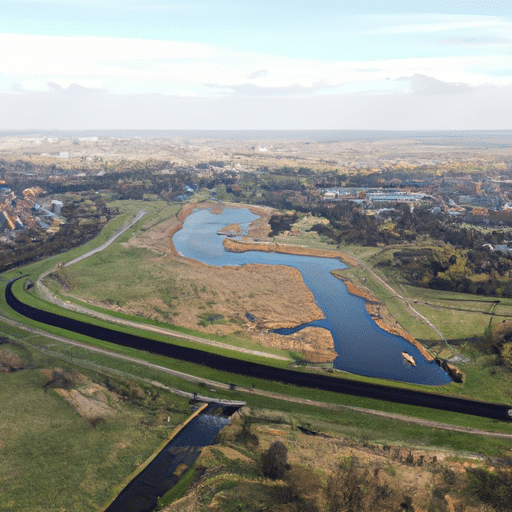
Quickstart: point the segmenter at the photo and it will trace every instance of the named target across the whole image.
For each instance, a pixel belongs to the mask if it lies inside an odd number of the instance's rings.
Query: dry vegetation
[[[53,279],[49,286],[63,294],[69,295],[99,306],[132,315],[141,316],[198,330],[207,334],[230,335],[236,333],[267,347],[301,353],[306,361],[316,363],[330,362],[336,357],[332,335],[324,329],[310,328],[289,337],[268,332],[271,328],[291,327],[323,318],[323,314],[316,304],[312,294],[303,282],[299,271],[290,267],[258,265],[245,265],[241,267],[209,267],[199,262],[174,256],[171,241],[172,235],[179,226],[184,215],[183,210],[177,218],[172,218],[136,234],[128,243],[60,271],[58,280]],[[268,229],[267,224],[260,220],[253,226],[259,234]],[[263,208],[264,218],[268,220],[268,211]]]
[[[23,369],[24,364],[21,358],[14,352],[8,348],[2,348],[0,351],[0,371],[4,373],[12,373]]]
[[[196,468],[196,479],[185,496],[167,508],[165,512],[233,511],[238,510],[251,511],[330,512],[369,512],[406,510],[420,512],[480,512],[496,510],[509,510],[506,504],[492,503],[484,496],[479,496],[473,480],[474,471],[480,479],[489,467],[479,457],[462,459],[448,452],[359,442],[346,437],[316,433],[303,433],[292,421],[269,411],[254,411],[244,408],[232,418],[231,424],[223,429],[219,437],[220,444],[205,449]],[[283,442],[287,452],[287,463],[285,473],[273,479],[264,477],[266,456],[276,441]],[[490,470],[501,475],[509,475],[509,470],[496,466]]]

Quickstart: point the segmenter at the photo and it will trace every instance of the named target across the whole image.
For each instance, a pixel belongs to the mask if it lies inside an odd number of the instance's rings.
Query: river
[[[250,251],[243,253],[226,252],[222,243],[224,237],[216,234],[218,230],[235,222],[241,226],[243,234],[247,234],[249,224],[258,217],[247,209],[237,208],[225,208],[221,214],[213,214],[208,210],[196,210],[186,218],[182,229],[173,236],[174,247],[182,255],[215,266],[254,264],[288,265],[299,270],[307,287],[311,290],[317,304],[324,314],[325,319],[306,324],[328,329],[332,334],[338,356],[333,363],[334,368],[362,375],[429,385],[442,385],[451,382],[449,376],[433,361],[428,361],[416,347],[401,337],[388,333],[377,326],[365,308],[365,300],[349,293],[345,284],[331,274],[332,270],[348,267],[338,259]],[[415,367],[406,363],[401,354],[404,350],[412,355],[417,363]]]

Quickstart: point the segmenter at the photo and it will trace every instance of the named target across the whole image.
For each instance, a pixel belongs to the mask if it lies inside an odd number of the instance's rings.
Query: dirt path
[[[130,327],[167,336],[178,339],[235,351],[267,358],[287,361],[291,361],[290,358],[266,352],[243,348],[191,335],[189,335],[169,329],[157,327],[152,325],[135,322],[102,313],[74,304],[69,304],[52,295],[48,289],[41,283],[38,283],[38,291],[45,300],[63,308],[93,317],[107,321],[111,323]]]
[[[457,426],[389,413],[351,406],[346,406],[287,396],[256,389],[236,388],[240,391],[292,402],[339,410],[348,409],[366,414],[370,414],[424,426],[480,435],[512,439],[512,434],[504,434]],[[139,359],[114,353],[107,350],[89,346],[75,341],[45,333],[36,329],[27,329],[36,334],[49,336],[62,342],[142,365],[192,382],[203,383],[208,386],[221,389],[230,389],[230,384],[222,383],[215,381],[201,379],[192,375],[185,374],[143,361]],[[79,306],[73,306],[66,304],[52,296],[46,288],[40,285],[46,291],[44,294],[48,300],[66,308],[79,310],[111,321],[173,336],[209,344],[218,344],[209,340],[186,335],[172,331],[142,324],[131,322],[95,312]],[[362,267],[369,272],[397,297],[404,301],[413,312],[423,319],[442,336],[436,328],[410,305],[409,301],[398,293],[372,270],[361,261],[356,260]],[[107,243],[94,250],[89,252],[85,257],[105,248]],[[112,243],[121,233],[116,233],[108,242]],[[137,221],[134,219],[131,224],[122,229],[122,233]],[[20,327],[27,328],[21,324],[11,322]],[[273,357],[266,353],[260,353],[266,357]],[[79,362],[74,358],[74,365]],[[247,351],[255,354],[258,351]],[[236,347],[228,346],[227,348],[233,349]],[[248,349],[238,349],[243,352]],[[149,381],[155,385],[159,383]],[[138,378],[133,375],[129,378]],[[180,392],[178,389],[173,392]]]
[[[443,341],[447,343],[446,339],[438,328],[428,320],[425,316],[420,313],[411,305],[410,300],[401,295],[370,268],[363,263],[362,261],[358,260],[363,268],[369,272],[374,277],[389,290],[390,290],[393,295],[404,302],[405,304],[413,313],[415,315],[424,321],[428,325],[440,336]]]
[[[63,308],[108,321],[108,322],[131,327],[183,340],[235,351],[239,352],[268,358],[286,361],[290,361],[290,358],[256,350],[247,349],[195,336],[184,334],[178,331],[156,327],[151,325],[138,323],[102,313],[97,312],[79,305],[70,304],[55,297],[42,282],[43,278],[53,271],[53,268],[41,274],[36,283],[37,291],[45,300]],[[66,263],[64,267],[69,266],[103,250],[113,243],[114,241],[131,227],[148,212],[140,210],[133,219],[116,232],[104,243],[98,247]]]
[[[147,212],[144,210],[140,210],[133,219],[120,229],[111,236],[108,240],[101,245],[94,249],[82,255],[77,257],[63,265],[63,267],[67,267],[91,256],[103,250],[113,243],[114,241],[143,217]]]

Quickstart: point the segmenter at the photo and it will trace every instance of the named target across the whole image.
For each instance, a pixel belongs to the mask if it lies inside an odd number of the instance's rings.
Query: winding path
[[[173,330],[127,320],[104,313],[97,312],[82,306],[68,303],[59,299],[50,292],[46,286],[42,283],[42,279],[55,270],[51,269],[40,275],[36,283],[37,291],[45,300],[63,308],[107,321],[114,324],[122,325],[168,336],[173,338],[216,347],[267,358],[286,361],[291,361],[290,358],[266,352],[243,348],[203,338],[197,336],[189,335]],[[133,219],[117,231],[103,244],[72,260],[62,266],[67,267],[102,251],[109,246],[120,236],[131,227],[148,212],[140,210]]]
[[[409,299],[401,295],[377,274],[373,269],[368,266],[361,260],[355,257],[353,257],[358,263],[362,267],[376,279],[397,298],[403,301],[406,305],[417,317],[421,319],[438,334],[443,341],[448,344],[446,339],[438,328],[423,315],[416,310],[411,304]]]
[[[67,267],[78,262],[83,260],[97,253],[102,251],[110,245],[120,236],[146,215],[146,211],[142,209],[136,214],[134,218],[121,228],[117,231],[105,242],[101,245],[96,248],[91,250],[86,253],[71,260],[62,266]]]
[[[247,392],[282,400],[339,410],[348,409],[367,414],[371,414],[425,426],[445,429],[473,434],[504,438],[512,438],[512,434],[498,433],[485,431],[415,418],[390,413],[351,406],[347,406],[293,397],[251,388],[236,387],[240,391]],[[51,337],[65,343],[108,355],[116,358],[121,359],[145,366],[159,371],[171,374],[183,379],[198,383],[200,382],[215,387],[225,389],[232,389],[233,385],[199,378],[195,376],[179,372],[144,361],[140,359],[122,355],[105,349],[94,347],[62,337],[49,334],[38,329],[30,328],[20,323],[5,319],[9,323],[30,331],[36,334],[41,334],[47,337]],[[466,410],[461,410],[459,406],[451,409],[445,405],[442,409],[455,410],[462,412],[471,413],[483,416],[505,419],[508,407],[500,404],[492,404],[453,397],[449,397],[419,392],[412,392],[413,395],[421,395],[440,398],[444,401],[453,401],[453,406],[456,403],[465,404]],[[65,267],[82,260],[106,248],[122,234],[145,215],[145,211],[141,209],[132,221],[118,231],[103,244],[97,248],[92,250],[85,254],[68,262]],[[411,306],[408,300],[400,295],[390,286],[363,263],[359,261],[362,267],[368,271],[396,296],[403,300],[419,317],[423,319],[444,339],[441,333],[424,317]],[[30,307],[18,301],[11,292],[11,283],[9,283],[6,292],[6,301],[12,308],[15,302],[25,311],[20,311],[23,315],[30,311],[39,311],[44,317],[45,312]],[[371,388],[388,388],[395,399],[403,390],[396,388],[395,392],[391,386],[376,386],[363,384],[362,387]],[[181,394],[191,395],[179,390],[173,389],[156,382],[140,378],[135,376],[130,376]],[[495,409],[491,416],[474,410],[470,405],[481,405],[485,409]],[[368,394],[366,393],[360,394],[361,390],[358,392],[345,388],[338,391],[352,394],[356,394],[360,396],[373,396],[373,393]],[[335,379],[327,377],[330,382],[336,381],[340,384],[347,383],[346,379]],[[376,398],[394,401],[389,393],[387,397],[381,396]],[[172,331],[166,333],[176,337],[176,334],[182,336],[187,336],[180,333],[174,334]],[[52,317],[63,319],[65,322],[65,318],[58,315],[51,314]],[[191,336],[187,338],[197,341],[202,340]],[[432,407],[436,407],[433,404],[421,403],[421,405],[426,405]],[[300,375],[306,376],[309,374],[294,372],[290,372]],[[144,326],[131,322],[139,328],[144,328]],[[313,387],[318,387],[325,390],[324,386],[316,386],[309,383]],[[113,335],[115,331],[106,329]],[[325,381],[325,376],[321,376],[321,380]],[[87,326],[85,323],[79,322],[77,323]],[[152,326],[148,326],[149,330],[153,330]],[[273,375],[278,378],[283,375]],[[262,354],[269,358],[269,354]],[[60,301],[53,300],[61,305]],[[301,385],[293,381],[295,385]],[[305,381],[303,385],[309,385]],[[83,308],[85,310],[90,314],[90,311]],[[116,342],[111,339],[106,339],[110,341]],[[256,373],[255,377],[261,376]],[[284,373],[289,374],[290,370]],[[252,365],[258,367],[262,365]],[[45,320],[38,319],[40,322]],[[48,271],[45,275],[52,271]],[[404,403],[412,403],[408,401]],[[125,343],[119,343],[125,345]]]

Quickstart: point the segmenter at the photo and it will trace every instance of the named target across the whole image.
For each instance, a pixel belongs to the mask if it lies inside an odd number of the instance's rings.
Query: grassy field
[[[70,372],[77,368],[94,382],[105,382],[106,375],[60,361],[25,348],[8,346],[24,357],[30,367],[12,374],[0,374],[2,416],[0,422],[0,477],[3,483],[0,498],[0,510],[29,511],[67,510],[77,512],[102,510],[119,484],[150,456],[167,434],[189,414],[187,401],[146,385],[142,386],[148,398],[143,404],[117,400],[110,402],[118,411],[116,415],[94,426],[82,418],[52,389],[44,390],[44,379],[40,370],[46,368],[64,368]],[[453,457],[467,457],[474,453],[503,456],[509,451],[510,441],[422,427],[348,411],[325,410],[306,405],[294,404],[257,396],[248,396],[251,413],[257,417],[253,431],[267,444],[278,437],[289,447],[293,468],[307,460],[318,460],[315,449],[330,450],[331,445],[368,447],[373,443],[419,450],[425,449],[448,450]],[[296,430],[299,425],[334,437],[314,445]],[[228,463],[230,476],[237,481],[247,476],[238,463]],[[216,450],[229,450],[232,445],[228,434]],[[159,408],[163,408],[172,421],[159,423]],[[254,504],[257,497],[248,486],[245,499]],[[260,481],[257,466],[251,470],[251,476]],[[108,366],[109,362],[105,356],[98,356],[98,362]],[[114,384],[116,379],[107,374],[109,381]],[[216,452],[225,464],[228,459]],[[342,455],[330,454],[333,461]],[[156,406],[151,397],[158,395]],[[209,498],[201,493],[203,501]],[[250,456],[257,463],[258,457]],[[80,362],[75,352],[75,361]]]
[[[187,400],[160,390],[158,398],[143,405],[121,400],[114,395],[108,394],[109,405],[117,412],[102,421],[93,422],[80,416],[73,407],[52,389],[44,389],[45,382],[44,369],[63,368],[63,362],[22,346],[9,344],[0,346],[0,350],[15,352],[23,359],[26,369],[8,374],[0,373],[0,410],[0,478],[2,482],[0,497],[0,511],[36,511],[46,512],[50,510],[97,511],[109,500],[116,485],[133,472],[189,413]],[[89,376],[88,382],[104,383],[106,376],[95,372],[81,370]],[[156,418],[161,410],[171,421],[162,423]],[[69,372],[75,367],[65,364],[64,368]],[[91,383],[75,386],[78,391]],[[109,376],[110,382],[116,382],[115,377]],[[146,387],[148,395],[153,391]]]
[[[116,331],[142,336],[166,343],[194,348],[230,357],[234,357],[257,363],[266,364],[278,367],[285,367],[289,365],[290,361],[270,359],[258,354],[236,352],[232,351],[227,348],[205,345],[192,341],[186,341],[162,334],[144,331],[129,326],[117,325]],[[87,322],[90,324],[108,328],[113,328],[111,322],[72,311],[64,310],[53,304],[47,302],[31,293],[24,291],[24,280],[20,280],[13,284],[13,290],[16,296],[25,303],[43,310],[63,314],[68,317]],[[40,324],[13,311],[10,316],[18,321],[30,326],[39,328]],[[98,340],[94,340],[85,336],[74,334],[70,334],[75,339],[85,340],[92,344],[96,344]],[[62,334],[62,329],[45,325],[44,330],[58,335]],[[259,347],[253,343],[254,348]]]
[[[510,432],[510,424],[465,415],[433,410],[420,407],[415,407],[315,390],[299,389],[281,384],[217,371],[181,361],[176,361],[163,357],[150,354],[141,354],[134,350],[115,346],[106,342],[88,340],[84,337],[73,336],[89,343],[117,352],[135,357],[141,357],[149,362],[189,374],[200,376],[205,379],[209,379],[226,383],[232,383],[248,388],[255,387],[262,390],[335,404],[349,405],[413,416],[421,418],[488,430]],[[97,354],[88,355],[83,348],[60,346],[59,350],[69,362],[87,361],[88,364],[104,360],[105,356]],[[219,390],[214,391],[213,396],[249,401],[253,406],[268,407],[270,398],[238,392]],[[191,392],[204,393],[204,389],[197,385],[168,375],[156,375],[154,379],[166,385]],[[134,377],[151,378],[155,373],[140,366],[111,361],[107,363],[98,363],[126,372]],[[466,386],[454,384],[448,387],[430,389],[435,392],[463,394],[471,389]],[[47,340],[35,337],[28,341],[54,349],[58,343],[54,340]],[[373,424],[374,418],[360,415],[360,426]],[[283,404],[278,406],[279,401],[275,400],[276,408],[301,409],[295,404]],[[405,387],[428,390],[427,386],[413,386],[401,383],[395,383],[401,387]],[[376,379],[370,379],[352,375],[353,379],[369,382],[380,382]],[[319,417],[327,414],[325,410],[318,410]],[[497,397],[495,389],[491,398]]]
[[[399,387],[425,390],[445,394],[453,394],[508,404],[511,400],[510,385],[510,373],[503,369],[498,368],[493,364],[492,357],[479,354],[474,355],[479,358],[459,366],[472,377],[463,384],[453,383],[449,386],[439,387],[420,386],[397,382],[392,384]],[[180,371],[188,373],[203,375],[207,378],[224,382],[236,382],[249,387],[254,383],[249,379],[238,376],[231,376],[210,370],[183,362],[174,362],[171,366],[167,358],[159,358],[159,364],[166,366],[179,367]],[[21,280],[15,284],[14,291],[24,301],[38,307],[52,311],[59,312],[60,308],[46,302],[24,291],[23,284]],[[71,335],[76,339],[87,343],[136,356],[138,352],[78,335]],[[257,356],[244,354],[239,356],[250,361],[282,367],[287,367],[287,362],[266,359]],[[344,403],[354,406],[361,402],[349,397],[344,397],[342,402],[338,402],[339,397],[334,396],[324,399],[335,403]],[[366,382],[387,382],[376,379],[344,374],[350,378]],[[262,389],[274,390],[278,384],[262,381],[257,384]],[[96,325],[111,327],[109,323],[98,319],[85,317],[86,320]],[[143,333],[145,336],[162,341],[168,341],[167,337],[155,334]],[[37,328],[37,323],[12,313],[17,319]],[[136,329],[125,327],[119,327],[118,331],[136,334],[141,334]],[[234,353],[230,351],[211,348],[214,352],[233,357]],[[305,390],[295,392],[285,388],[282,392],[304,396]],[[45,330],[58,334],[62,334],[59,329],[46,326]],[[368,407],[380,409],[382,405],[372,401]],[[84,319],[83,315],[67,312],[69,316],[80,319]],[[188,346],[195,346],[187,342],[177,341],[175,343]],[[432,417],[432,411],[421,417]],[[389,410],[390,404],[386,404],[383,410]],[[156,356],[143,356],[147,358]],[[395,411],[394,405],[391,410]]]
[[[50,348],[61,355],[65,362],[52,358],[54,366],[75,367],[86,373],[98,374],[98,368],[103,373],[137,381],[144,379],[158,382],[170,387],[226,399],[244,400],[250,407],[261,409],[273,409],[289,421],[291,417],[295,423],[310,428],[312,424],[321,431],[348,435],[358,440],[371,440],[384,443],[399,443],[416,446],[433,446],[460,451],[479,452],[495,455],[502,454],[510,447],[510,441],[434,429],[373,416],[346,409],[341,411],[330,408],[320,408],[305,404],[301,405],[251,393],[218,389],[206,390],[199,385],[130,362],[120,361],[106,355],[90,353],[78,347],[63,347],[54,339]],[[512,433],[510,424],[464,415],[367,399],[315,390],[297,389],[281,384],[245,378],[211,370],[204,369],[202,373],[203,378],[226,382],[235,381],[238,386],[250,387],[255,384],[255,388],[328,403],[349,405],[413,416],[426,419],[494,431]],[[168,365],[180,372],[196,374],[201,371],[195,365],[147,354],[146,359],[155,364]],[[33,337],[28,342],[39,347],[48,346],[49,340]],[[127,355],[136,355],[135,351],[126,350]]]
[[[54,351],[60,359],[49,357],[33,350],[19,349],[31,368],[9,375],[0,375],[0,405],[2,412],[0,423],[0,477],[3,481],[0,510],[27,511],[65,510],[82,511],[99,511],[112,496],[113,490],[147,458],[170,430],[187,415],[188,401],[141,382],[140,379],[149,379],[171,387],[221,398],[246,400],[253,412],[266,411],[271,429],[278,425],[288,425],[292,430],[285,440],[288,446],[293,446],[294,431],[299,425],[353,443],[375,443],[421,449],[450,450],[454,456],[463,457],[476,453],[492,456],[508,456],[511,441],[435,429],[368,415],[349,410],[322,409],[237,391],[212,390],[147,368],[75,347],[67,347],[57,341],[35,335],[25,336],[25,342]],[[134,382],[144,389],[148,397],[159,396],[157,406],[150,400],[138,405],[123,402],[121,412],[94,427],[83,419],[51,389],[44,393],[43,378],[37,369],[46,367],[76,369],[100,383],[107,377],[110,382]],[[152,362],[212,379],[265,389],[278,393],[297,395],[306,398],[384,410],[495,431],[510,432],[510,424],[444,412],[310,390],[299,390],[277,383],[246,379],[213,371],[193,365],[146,354],[145,358]],[[159,407],[171,416],[171,423],[157,424]],[[2,330],[23,337],[23,332],[0,324]],[[126,349],[121,351],[136,356],[142,355]]]
[[[491,455],[504,455],[510,448],[510,441],[422,427],[359,413],[346,409],[342,411],[297,404],[239,391],[207,390],[196,384],[135,364],[122,361],[100,354],[91,353],[81,348],[68,346],[48,337],[31,334],[0,321],[0,332],[19,340],[23,340],[40,349],[53,351],[61,359],[59,364],[77,367],[89,372],[109,372],[119,378],[145,379],[156,381],[173,388],[229,399],[245,400],[254,409],[271,409],[293,424],[366,442],[436,447],[461,452],[476,452]],[[73,335],[73,337],[110,350],[144,359],[150,362],[220,382],[232,382],[250,389],[253,385],[258,389],[330,403],[363,407],[465,426],[508,433],[512,432],[511,424],[440,411],[312,390],[298,389],[283,385],[211,370],[205,367],[152,355]],[[122,205],[124,213],[107,226],[106,230],[87,247],[98,245],[142,208],[155,207],[148,215],[104,253],[84,262],[85,267],[106,268],[104,275],[105,282],[138,258],[141,270],[132,268],[132,272],[125,274],[126,281],[140,288],[148,271],[144,266],[144,249],[131,248],[122,255],[118,244],[124,243],[143,225],[145,229],[167,218],[174,210],[163,203],[160,207],[169,208],[165,213],[158,209],[156,203],[128,202]],[[439,393],[454,394],[504,403],[512,403],[512,381],[509,373],[496,366],[492,356],[483,355],[473,347],[459,344],[454,350],[469,356],[470,361],[458,365],[468,375],[465,383],[430,389]],[[437,341],[427,326],[418,324],[405,309],[402,301],[393,298],[389,291],[361,269],[346,269],[356,280],[366,278],[365,282],[393,311],[402,325],[422,339]],[[108,490],[121,478],[113,477],[104,488],[95,490],[83,500],[84,506],[81,510],[95,510],[94,505],[107,498]],[[86,247],[76,249],[70,254],[62,255],[33,265],[28,269],[34,277],[60,261],[68,260],[85,251]],[[17,500],[15,492],[19,492],[27,502],[26,510],[39,510],[29,506],[30,487],[21,487],[15,478],[12,487],[4,501],[8,504]],[[59,506],[66,508],[72,500],[69,489],[86,486],[73,476],[63,484],[66,503]],[[471,303],[463,314],[474,315],[481,320],[492,305]],[[422,313],[434,322],[439,321],[446,312],[427,305]],[[373,248],[352,248],[353,255],[367,261],[377,250]],[[435,292],[425,289],[424,302],[444,301]],[[17,293],[24,300],[38,303],[39,299],[27,293],[18,285]],[[18,421],[27,421],[32,411],[29,405],[20,410]],[[36,395],[41,384],[35,372],[29,379],[30,386],[34,387]],[[62,432],[60,436],[68,442],[76,425]],[[67,458],[55,454],[55,466],[67,464]],[[97,461],[88,458],[89,468],[81,470],[89,474]],[[51,392],[50,397],[60,403],[61,408],[70,407]],[[399,386],[428,390],[428,387],[394,383]],[[366,382],[383,382],[356,376],[349,377]],[[158,444],[160,434],[156,431],[150,445]],[[506,311],[508,305],[500,303],[494,311]],[[454,336],[464,337],[465,323]],[[47,419],[40,419],[38,423],[45,432]],[[413,295],[414,291],[401,288],[399,293]],[[75,455],[86,448],[77,442]],[[244,344],[236,335],[231,343]],[[97,451],[108,451],[105,445],[98,445]],[[158,321],[146,319],[142,321],[159,325]],[[6,388],[15,394],[16,384]],[[134,459],[144,459],[143,455],[133,454]],[[194,330],[182,329],[193,334],[202,335]],[[18,321],[30,323],[27,319],[16,317]],[[321,239],[310,243],[322,246]],[[120,258],[127,258],[123,265],[119,264]],[[127,285],[126,294],[134,293]],[[4,275],[1,280],[5,284],[8,277]],[[15,463],[13,459],[8,462],[11,468]],[[21,380],[23,371],[15,376]],[[19,271],[13,271],[10,275],[19,275]],[[14,401],[4,407],[14,407]],[[0,299],[5,312],[3,295]],[[106,431],[112,427],[101,425]],[[25,451],[22,458],[30,458]],[[144,453],[152,451],[149,445]],[[140,322],[141,318],[128,317]],[[54,307],[44,304],[49,310]],[[125,428],[130,428],[130,419]],[[32,452],[37,452],[32,444]],[[218,340],[225,341],[221,335]],[[109,312],[124,317],[128,316]]]
[[[398,273],[392,269],[378,270],[379,262],[389,259],[396,248],[386,248],[367,255],[362,258],[371,269],[390,283],[396,292],[409,300],[418,311],[429,319],[441,332],[447,340],[457,342],[468,339],[483,336],[485,328],[490,325],[494,325],[512,316],[512,299],[490,297],[435,290],[407,285]],[[431,329],[430,334],[419,326],[414,316],[409,314],[410,321],[404,327],[416,337],[426,341],[433,341],[439,339]],[[393,301],[389,289],[384,292],[378,290],[379,293],[390,301],[390,310],[393,314]],[[402,309],[404,301],[399,301]],[[400,310],[400,306],[394,308]],[[374,281],[370,278],[372,285]]]
[[[390,258],[396,247],[366,247],[342,244],[338,250],[363,261],[367,268],[348,268],[342,273],[355,282],[367,286],[384,303],[390,312],[403,327],[416,338],[429,344],[442,341],[441,337],[425,322],[411,311],[402,300],[397,297],[398,294],[408,299],[415,309],[433,323],[448,341],[458,342],[483,336],[486,327],[495,325],[507,318],[512,318],[512,299],[487,297],[441,291],[410,286],[404,283],[399,274],[387,267],[385,275],[379,267],[379,263]],[[318,218],[311,219],[307,216],[303,217],[292,227],[299,232],[298,236],[279,236],[274,239],[281,244],[303,245],[309,247],[323,249],[335,249],[333,241],[308,231],[314,222],[319,222]],[[369,268],[388,283],[395,290],[395,294],[366,269]],[[419,242],[422,247],[432,243],[430,240]]]
[[[170,206],[162,202],[132,202],[128,201],[115,203],[124,212],[121,219],[115,219],[99,237],[98,243],[124,223],[143,207],[149,210],[148,205],[152,208],[147,216],[107,250],[80,263],[84,266],[80,274],[82,279],[87,280],[93,269],[102,275],[102,288],[108,286],[108,281],[127,281],[127,285],[122,287],[128,296],[136,292],[144,295],[145,282],[149,281],[158,282],[158,268],[153,268],[155,274],[151,280],[151,273],[144,267],[145,253],[143,249],[120,247],[121,244],[140,228],[141,223],[150,226],[166,218],[177,210],[177,205]],[[491,357],[476,353],[473,361],[458,365],[469,375],[474,375],[463,385],[454,384],[441,388],[434,388],[435,392],[452,393],[504,403],[510,403],[512,397],[509,390],[511,382],[508,373],[496,368]],[[401,324],[414,335],[420,339],[430,341],[437,341],[430,327],[414,318],[404,307],[403,301],[396,298],[365,270],[360,268],[350,268],[345,271],[357,280],[366,279],[365,283],[382,299]],[[236,336],[230,337],[212,335],[211,338],[249,348],[262,348],[242,337]],[[369,259],[378,252],[379,248],[369,248],[352,247],[343,249],[362,259]],[[37,298],[27,293],[22,298],[40,307],[59,310],[46,303],[37,303]],[[437,292],[430,290],[421,290],[425,292],[424,302],[435,301]],[[31,265],[30,271],[35,275],[43,270],[44,262]],[[483,312],[479,311],[463,312],[468,315],[474,315],[477,323],[482,321]],[[446,313],[445,309],[441,311],[431,308],[438,316],[429,318],[435,323],[440,320],[441,315]],[[157,321],[137,317],[135,320],[163,325]],[[91,285],[97,287],[99,281],[96,273]],[[202,335],[195,330],[179,329],[191,334]],[[465,329],[469,322],[466,318],[462,323]],[[127,315],[108,312],[122,317]],[[356,376],[351,377],[356,379],[367,380]],[[508,307],[500,304],[499,309]],[[400,293],[406,294],[401,288]]]

